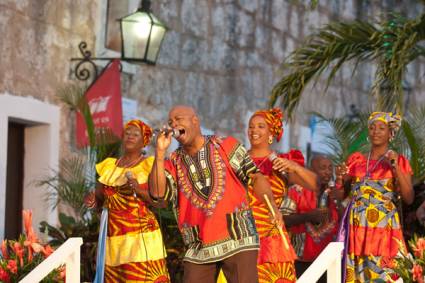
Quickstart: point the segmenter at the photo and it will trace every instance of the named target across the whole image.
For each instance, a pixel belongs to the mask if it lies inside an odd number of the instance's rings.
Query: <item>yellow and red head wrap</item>
[[[274,109],[264,110],[259,110],[255,112],[252,116],[252,117],[256,116],[260,116],[264,118],[268,126],[271,133],[276,139],[279,142],[282,136],[284,131],[283,128],[283,115],[282,111],[278,108],[272,108]]]
[[[394,138],[394,137],[396,133],[399,129],[400,128],[402,119],[400,115],[396,114],[394,114],[391,112],[374,112],[369,116],[368,123],[370,125],[376,121],[380,121],[388,125],[389,128],[391,133],[391,139]]]
[[[143,145],[146,146],[150,141],[153,135],[153,131],[152,128],[142,121],[137,119],[135,119],[128,121],[124,126],[124,130],[128,128],[126,127],[133,126],[134,126],[140,129],[143,135]]]

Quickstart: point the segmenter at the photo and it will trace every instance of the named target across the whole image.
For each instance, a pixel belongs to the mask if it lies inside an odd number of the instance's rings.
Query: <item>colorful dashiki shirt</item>
[[[318,199],[315,192],[304,188],[298,185],[294,185],[289,190],[288,197],[291,201],[293,213],[301,214],[306,213],[317,208],[321,208],[321,204],[329,209],[330,215],[328,221],[317,225],[309,222],[291,227],[290,232],[293,234],[291,240],[300,261],[310,262],[314,261],[317,257],[330,242],[334,240],[338,230],[338,214],[336,206],[333,201],[331,201],[327,193],[322,193]]]
[[[205,136],[205,143],[195,156],[187,155],[182,148],[178,148],[165,163],[167,182],[167,188],[165,196],[165,200],[172,202],[176,211],[177,222],[187,249],[184,260],[195,263],[208,263],[222,260],[244,250],[258,250],[258,236],[252,214],[247,198],[247,187],[250,180],[249,174],[259,172],[252,160],[247,153],[246,149],[233,137],[221,138],[214,136]]]
[[[294,262],[296,255],[290,243],[290,239],[285,227],[283,227],[284,234],[289,245],[289,249],[285,247],[281,237],[277,228],[271,221],[269,211],[266,205],[256,197],[252,187],[249,187],[250,204],[252,208],[257,229],[260,239],[260,248],[257,266],[259,277],[259,283],[292,282],[296,282],[296,276]],[[280,174],[276,174],[272,167],[272,162],[267,156],[262,158],[253,158],[254,163],[256,164],[262,174],[268,178],[277,207],[281,206],[287,194],[287,180]],[[284,154],[279,154],[278,157],[285,158],[297,162],[304,167],[304,158],[301,152],[297,150],[292,150],[288,153]]]
[[[370,282],[376,279],[390,280],[384,269],[392,261],[399,251],[406,251],[406,248],[400,224],[399,215],[395,203],[397,195],[397,190],[395,186],[395,180],[391,165],[387,162],[380,160],[370,160],[369,165],[366,157],[358,152],[351,155],[347,161],[348,173],[353,179],[351,195],[352,200],[347,212],[348,217],[343,225],[348,225],[348,235],[346,235],[346,259],[345,282]],[[398,166],[405,174],[412,174],[412,170],[408,161],[404,156],[399,155]],[[366,176],[367,166],[370,173]]]
[[[140,198],[134,197],[132,192],[119,188],[128,181],[124,174],[128,171],[132,172],[142,189],[147,189],[147,180],[152,167],[154,158],[148,157],[133,167],[129,168],[117,167],[115,158],[108,158],[96,165],[96,169],[100,177],[98,181],[102,184],[105,198],[104,206],[107,211],[107,236],[105,240],[106,253],[104,257],[105,266],[104,273],[104,282],[170,282],[165,260],[166,254],[159,225],[154,215]]]

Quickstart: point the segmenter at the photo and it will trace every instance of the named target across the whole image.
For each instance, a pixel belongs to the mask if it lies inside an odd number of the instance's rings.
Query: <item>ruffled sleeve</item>
[[[409,175],[413,175],[413,171],[410,164],[408,160],[405,156],[400,154],[398,157],[398,163],[397,163],[402,172]]]
[[[279,157],[285,158],[296,162],[300,165],[304,167],[305,161],[305,159],[301,151],[300,150],[292,149],[287,153],[281,154],[279,154]]]
[[[139,163],[135,166],[130,168],[120,167],[116,166],[116,158],[108,158],[101,162],[96,165],[96,170],[99,176],[98,181],[103,184],[109,186],[122,186],[128,181],[126,176],[126,172],[131,172],[136,179],[139,184],[143,184],[147,183],[149,174],[152,168],[154,160],[154,157],[151,156],[146,158]]]
[[[116,165],[116,158],[106,158],[106,159],[96,165],[96,170],[99,176],[98,181],[103,184],[109,186],[118,186],[123,185],[126,181],[126,177],[122,174],[122,170],[118,167]]]
[[[355,152],[348,157],[346,164],[348,168],[348,175],[352,176],[356,176],[359,172],[358,173],[356,169],[361,163],[365,162],[365,158],[363,154],[359,152]]]
[[[96,164],[96,172],[97,172],[99,176],[101,176],[115,167],[116,158],[107,158],[102,161]]]
[[[141,184],[147,183],[149,174],[151,172],[154,161],[154,156],[150,156],[144,159],[144,160],[134,167],[129,169],[131,170],[136,178],[138,183]]]

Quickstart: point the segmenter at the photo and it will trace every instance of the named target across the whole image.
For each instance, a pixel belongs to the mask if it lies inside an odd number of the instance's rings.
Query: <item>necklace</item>
[[[141,154],[138,158],[128,164],[125,164],[125,166],[119,166],[123,159],[123,156],[118,159],[107,181],[110,185],[110,181],[118,167],[122,167],[124,170],[115,178],[114,182],[119,179],[126,173],[127,169],[132,167],[139,163],[143,157],[143,154]]]
[[[371,173],[375,170],[377,166],[383,159],[388,151],[386,151],[386,153],[380,156],[380,157],[376,162],[373,167],[369,170],[369,164],[371,155],[371,151],[369,151],[367,160],[366,169],[366,173],[364,179],[364,183],[368,181],[371,176]]]
[[[277,157],[276,153],[273,151],[267,155],[262,159],[260,163],[256,165],[258,168],[267,160],[269,160],[273,162]],[[251,158],[256,158],[254,157],[253,157]]]

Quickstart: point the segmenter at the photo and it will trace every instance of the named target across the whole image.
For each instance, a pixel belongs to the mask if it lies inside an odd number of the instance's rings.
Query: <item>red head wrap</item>
[[[146,146],[150,141],[153,135],[153,131],[151,127],[146,124],[142,121],[137,119],[135,119],[128,121],[124,126],[124,130],[128,128],[126,127],[133,126],[134,126],[140,129],[143,135],[143,145]]]
[[[271,133],[276,139],[279,142],[282,136],[284,131],[283,128],[283,115],[282,111],[278,108],[272,108],[274,109],[266,110],[259,110],[254,113],[252,117],[256,116],[260,116],[264,118],[268,126]]]

